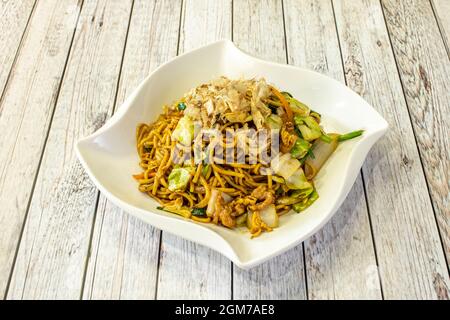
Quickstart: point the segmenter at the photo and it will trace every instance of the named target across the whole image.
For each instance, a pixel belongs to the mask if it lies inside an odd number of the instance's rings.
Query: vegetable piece
[[[200,217],[205,217],[206,215],[206,209],[204,208],[193,208],[191,212],[193,216]]]
[[[298,138],[290,151],[291,155],[295,158],[300,159],[307,155],[308,152],[311,147],[311,144],[305,140],[301,138]]]
[[[332,138],[328,135],[324,133],[324,134],[321,135],[320,139],[325,142],[328,143],[330,143],[332,140]]]
[[[320,137],[323,134],[319,131],[313,130],[308,127],[305,125],[299,125],[298,127],[303,136],[305,140],[310,141],[312,141]]]
[[[186,168],[174,168],[169,175],[168,180],[168,188],[170,191],[174,191],[183,189],[186,187],[190,180],[192,175],[190,170]]]
[[[305,117],[309,115],[310,115],[310,108],[306,105],[298,100],[292,97],[288,99],[291,109],[294,114],[299,115]]]
[[[292,98],[293,97],[291,93],[290,95],[290,93],[286,91],[282,91],[281,94],[282,94],[287,98]]]
[[[228,203],[232,201],[234,199],[231,196],[224,192],[221,192],[221,194],[224,200],[224,203]]]
[[[186,104],[184,102],[180,102],[178,105],[178,107],[177,105],[179,111],[182,111],[186,109]]]
[[[289,104],[285,98],[283,94],[280,93],[277,89],[272,86],[270,87],[273,93],[280,101],[282,105],[285,112],[285,122],[293,122],[293,114]]]
[[[310,180],[315,177],[318,172],[326,161],[330,156],[336,149],[338,144],[338,138],[337,140],[338,135],[334,134],[329,134],[332,140],[329,144],[319,139],[315,141],[312,147],[312,152],[313,150],[314,157],[309,156],[305,162],[305,174],[307,179]]]
[[[208,163],[207,165],[203,166],[201,174],[204,176],[206,176],[207,173],[210,166]]]
[[[306,209],[307,208],[319,198],[318,194],[315,189],[309,197],[305,199],[301,202],[297,203],[292,206],[293,210],[297,212],[300,212]]]
[[[155,207],[159,210],[182,216],[186,218],[190,218],[191,214],[189,211],[189,210],[182,208],[178,209],[172,208],[168,209],[164,207],[161,206],[157,206],[159,207]]]
[[[245,213],[241,215],[236,218],[236,225],[239,226],[245,225],[247,222],[247,213]]]
[[[214,213],[215,205],[217,198],[220,194],[220,193],[221,192],[216,189],[212,189],[211,191],[211,195],[207,206],[206,213],[208,217],[212,217]]]
[[[321,120],[321,116],[318,112],[312,111],[310,112],[310,116],[314,118],[316,121],[316,122],[320,124]]]
[[[302,168],[300,167],[293,173],[286,181],[286,185],[291,189],[295,189],[300,190],[313,188],[312,184],[306,178]]]
[[[314,118],[310,116],[304,117],[299,115],[295,115],[294,120],[300,131],[304,139],[308,141],[312,141],[322,136],[323,133],[321,128]]]
[[[291,197],[293,197],[303,199],[307,197],[315,190],[313,185],[311,188],[304,189],[300,190],[295,190],[291,193]]]
[[[282,197],[281,197],[276,200],[276,204],[279,205],[292,205],[299,202],[303,200],[303,198],[301,198],[290,196],[284,196]]]
[[[300,190],[296,190],[292,192],[290,196],[284,196],[277,199],[276,202],[277,205],[292,205],[303,201],[309,197],[312,193],[314,190],[313,184],[308,188]]]
[[[260,211],[260,216],[262,221],[268,226],[272,228],[278,227],[279,223],[279,218],[276,212],[275,205],[271,204]]]
[[[349,140],[362,135],[364,131],[365,130],[358,130],[356,131],[355,131],[345,134],[339,136],[338,141],[340,142],[344,141]]]
[[[280,116],[279,116],[275,114],[271,114],[266,120],[267,125],[271,128],[269,129],[281,129],[283,122]]]
[[[179,121],[175,129],[172,134],[172,139],[179,142],[183,144],[183,145],[190,146],[192,141],[194,137],[194,124],[192,120],[186,116],[183,116]]]
[[[274,171],[276,174],[281,176],[285,179],[287,179],[300,167],[300,163],[297,159],[293,158],[292,157],[290,153],[286,153],[281,155],[282,156],[278,155],[271,161],[271,167]]]

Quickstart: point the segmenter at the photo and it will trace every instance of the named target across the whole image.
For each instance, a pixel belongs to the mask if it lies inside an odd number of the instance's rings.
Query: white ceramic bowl
[[[76,149],[79,159],[94,183],[108,199],[127,212],[158,228],[211,248],[226,256],[241,268],[250,268],[297,245],[317,231],[331,218],[346,197],[354,182],[370,148],[388,130],[387,122],[363,99],[344,85],[330,78],[312,71],[265,61],[250,56],[237,49],[231,41],[220,41],[180,56],[161,66],[145,79],[105,125],[92,135],[77,142]],[[343,133],[359,129],[366,130],[362,137],[342,143],[319,173],[315,180],[319,198],[311,207],[299,214],[293,212],[281,217],[279,227],[254,239],[250,239],[249,233],[209,224],[198,223],[156,209],[157,202],[139,191],[132,174],[140,172],[135,144],[135,131],[137,123],[153,121],[162,110],[162,106],[180,97],[188,90],[222,75],[232,78],[262,77],[282,90],[288,91],[322,115],[322,122],[326,130]]]

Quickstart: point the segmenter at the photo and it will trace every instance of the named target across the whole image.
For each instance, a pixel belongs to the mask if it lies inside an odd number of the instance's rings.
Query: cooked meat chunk
[[[224,199],[222,195],[218,195],[215,205],[215,208],[213,216],[213,222],[217,224],[220,221],[222,225],[223,225],[229,228],[233,228],[236,226],[236,222],[234,217],[232,215],[232,207],[228,204],[226,204]]]
[[[273,191],[269,190],[264,186],[260,186],[253,190],[253,191],[251,195],[252,196],[259,200],[263,201],[249,206],[249,208],[253,211],[259,211],[263,209],[271,204],[273,204],[275,200],[275,195],[274,197]]]

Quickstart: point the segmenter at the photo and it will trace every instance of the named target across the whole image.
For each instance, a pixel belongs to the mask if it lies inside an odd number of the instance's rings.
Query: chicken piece
[[[254,205],[256,203],[257,199],[255,197],[249,196],[245,196],[247,197],[240,197],[234,200],[229,204],[233,210],[231,215],[236,217],[239,216],[243,214],[247,211],[247,207],[250,205]]]
[[[258,187],[252,191],[251,196],[258,200],[263,200],[264,193],[265,193],[267,189],[266,188],[265,186],[260,186]]]
[[[241,215],[245,213],[246,211],[246,207],[245,205],[241,203],[238,203],[234,205],[234,209],[232,213],[232,216],[236,217]]]
[[[260,186],[253,190],[253,191],[251,195],[252,196],[259,200],[263,201],[249,206],[249,208],[253,211],[260,211],[267,207],[275,202],[275,197],[273,193],[273,191],[269,190],[264,186]]]
[[[231,206],[225,203],[225,201],[222,195],[220,194],[217,198],[214,209],[213,218],[213,223],[217,223],[216,224],[220,221],[224,226],[229,228],[233,228],[236,226],[236,222],[234,217],[232,215],[232,211],[233,211]]]

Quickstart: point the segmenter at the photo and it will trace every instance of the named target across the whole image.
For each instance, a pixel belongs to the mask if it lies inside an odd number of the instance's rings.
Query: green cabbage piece
[[[315,189],[310,195],[308,198],[306,198],[302,201],[293,205],[292,207],[294,211],[299,212],[300,212],[306,209],[307,208],[319,198],[318,194]]]
[[[174,168],[169,175],[168,180],[168,189],[171,191],[181,190],[185,188],[189,182],[192,175],[191,171],[187,168],[183,168],[179,167],[180,168]]]
[[[313,188],[313,187],[312,183],[307,180],[304,173],[302,168],[300,167],[289,177],[286,180],[286,185],[291,189],[302,190],[309,189]]]
[[[271,114],[266,120],[266,122],[270,128],[271,129],[281,129],[283,122],[280,116],[279,116],[275,114]]]
[[[312,141],[318,138],[323,134],[322,130],[320,126],[315,120],[312,116],[302,117],[304,116],[299,115],[295,115],[294,117],[294,121],[301,133],[303,138],[308,141]]]
[[[291,149],[290,151],[291,155],[295,158],[300,159],[307,155],[307,154],[311,147],[311,143],[301,138],[297,138],[297,139],[294,145]]]
[[[194,137],[194,123],[191,119],[186,116],[183,116],[179,121],[175,129],[172,134],[172,139],[179,142],[183,144],[183,145],[190,146],[192,141]]]

